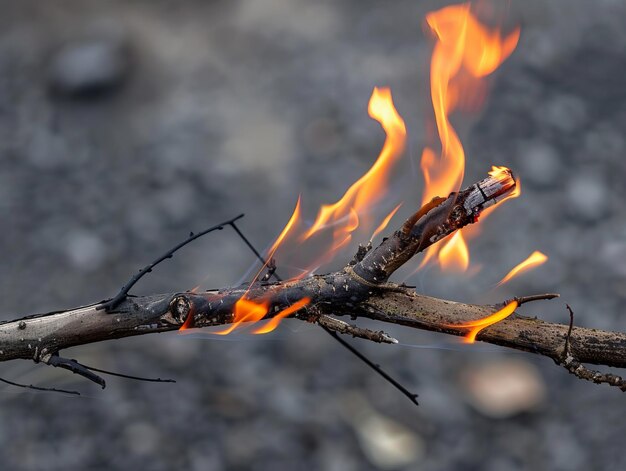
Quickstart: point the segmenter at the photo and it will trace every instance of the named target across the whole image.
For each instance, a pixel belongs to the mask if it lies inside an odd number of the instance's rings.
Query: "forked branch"
[[[407,220],[401,228],[375,248],[360,254],[357,259],[341,271],[292,281],[270,283],[265,280],[250,285],[198,293],[172,293],[138,297],[120,296],[111,312],[105,310],[114,303],[98,303],[70,310],[26,317],[0,324],[0,361],[28,359],[49,364],[59,363],[58,352],[73,346],[138,335],[176,330],[183,326],[206,327],[233,323],[235,303],[246,293],[247,299],[264,299],[271,304],[267,318],[306,297],[311,302],[289,317],[320,324],[330,330],[376,341],[393,342],[392,338],[383,333],[366,330],[337,320],[333,316],[363,317],[383,322],[454,335],[464,335],[466,330],[453,325],[486,317],[502,307],[498,305],[476,305],[453,302],[419,295],[409,288],[387,281],[393,272],[416,254],[462,227],[475,221],[482,210],[507,196],[516,186],[511,174],[488,178],[446,198],[436,198]],[[508,318],[481,331],[477,340],[546,356],[575,373],[583,363],[626,369],[626,334],[553,323],[514,314]],[[611,374],[607,383],[626,390],[624,380]],[[517,298],[518,303],[551,298],[554,294]],[[585,380],[602,381],[597,375],[577,375]]]

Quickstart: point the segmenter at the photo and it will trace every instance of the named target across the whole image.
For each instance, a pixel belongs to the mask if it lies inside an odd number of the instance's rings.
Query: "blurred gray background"
[[[432,41],[424,26],[424,14],[445,4],[431,1],[357,1],[251,0],[247,1],[1,0],[0,7],[0,243],[0,319],[80,305],[112,296],[132,273],[191,232],[246,211],[241,227],[260,248],[267,246],[286,221],[300,191],[310,218],[319,204],[333,201],[374,162],[385,136],[367,114],[367,102],[373,86],[389,86],[409,129],[406,168],[417,168],[432,113],[429,103],[428,72]],[[402,343],[395,347],[353,342],[421,397],[417,408],[318,329],[291,321],[269,336],[152,335],[76,348],[64,353],[92,365],[130,373],[177,378],[178,384],[144,384],[110,378],[104,391],[68,373],[25,362],[0,364],[0,376],[17,381],[82,390],[82,398],[27,392],[0,385],[0,461],[3,469],[371,470],[553,470],[626,469],[624,395],[616,389],[580,382],[547,360],[478,344],[466,347],[445,336],[388,328]],[[562,300],[528,306],[523,312],[566,323],[565,301],[576,310],[576,324],[625,331],[626,321],[621,305],[626,300],[626,141],[626,4],[616,1],[567,1],[514,1],[497,5],[506,32],[519,23],[523,29],[517,50],[492,77],[489,98],[481,113],[454,119],[469,158],[466,183],[482,178],[492,164],[508,165],[522,177],[523,197],[507,203],[487,222],[483,235],[471,244],[473,260],[483,269],[471,278],[443,275],[435,269],[407,278],[423,293],[468,302],[489,302],[537,292],[560,291]],[[139,294],[234,285],[254,261],[233,234],[226,231],[197,242],[161,267],[134,290]],[[499,290],[490,289],[499,278],[536,248],[551,256],[547,265]],[[405,203],[404,216],[418,204],[422,178],[409,170],[401,185],[414,186],[415,206]]]

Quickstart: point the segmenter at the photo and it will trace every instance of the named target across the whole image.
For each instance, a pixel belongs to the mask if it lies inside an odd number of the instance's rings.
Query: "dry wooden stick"
[[[198,293],[187,292],[123,298],[110,314],[101,309],[103,303],[0,323],[0,361],[24,359],[53,364],[60,350],[79,345],[137,335],[177,330],[184,324],[199,327],[222,325],[232,323],[234,305],[246,291],[248,299],[266,299],[272,302],[268,317],[305,297],[311,298],[311,303],[291,317],[316,323],[332,315],[347,315],[353,318],[363,317],[404,326],[462,336],[466,332],[449,326],[484,317],[498,310],[501,306],[483,306],[459,303],[418,295],[410,288],[388,282],[389,276],[411,257],[460,228],[475,221],[483,209],[504,197],[515,187],[511,174],[506,179],[491,177],[447,198],[437,198],[409,218],[401,228],[375,248],[361,253],[350,265],[338,272],[310,277],[302,280],[271,283],[259,282],[252,285]],[[569,365],[587,363],[626,369],[626,334],[576,327],[548,322],[515,314],[510,317],[479,332],[477,340],[547,356],[563,367],[563,358],[570,358]],[[624,381],[613,374],[610,384],[626,389]],[[520,303],[553,296],[541,295],[518,299]],[[346,333],[355,334],[355,329],[346,329]]]

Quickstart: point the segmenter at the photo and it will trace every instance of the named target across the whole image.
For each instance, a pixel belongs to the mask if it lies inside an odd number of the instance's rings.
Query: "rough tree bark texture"
[[[512,174],[493,176],[447,198],[436,198],[407,220],[401,228],[375,248],[361,253],[342,271],[299,280],[273,283],[257,282],[252,285],[200,293],[176,293],[124,298],[112,311],[103,310],[100,303],[65,311],[30,316],[0,324],[0,361],[27,359],[50,364],[62,349],[94,342],[144,334],[176,330],[183,326],[205,327],[233,323],[235,303],[246,293],[247,299],[268,301],[271,307],[266,317],[270,317],[305,297],[310,299],[310,303],[290,317],[316,323],[330,315],[371,318],[378,321],[455,335],[464,335],[466,330],[452,325],[487,317],[503,306],[473,305],[437,299],[416,294],[411,288],[387,282],[393,272],[417,253],[466,225],[476,221],[480,211],[510,194],[515,185]],[[479,332],[477,340],[547,356],[579,377],[598,382],[606,382],[626,390],[625,382],[617,376],[591,372],[580,364],[586,363],[626,368],[626,334],[551,323],[514,314],[510,317]],[[532,299],[520,299],[520,303]]]

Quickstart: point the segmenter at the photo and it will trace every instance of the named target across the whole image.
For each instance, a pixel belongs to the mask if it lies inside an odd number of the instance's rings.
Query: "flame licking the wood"
[[[439,156],[432,148],[425,148],[422,155],[421,166],[425,182],[422,202],[426,203],[436,196],[445,196],[461,188],[465,167],[465,153],[460,140],[449,119],[450,113],[462,108],[470,101],[479,104],[484,95],[483,78],[494,71],[513,52],[519,37],[519,28],[503,38],[498,30],[491,30],[480,23],[470,10],[469,4],[446,7],[427,15],[426,20],[436,40],[431,61],[430,78],[431,97],[441,146]],[[370,240],[385,229],[402,204],[398,204],[384,219],[377,221],[373,210],[388,197],[390,178],[406,147],[406,129],[404,121],[395,108],[389,88],[375,88],[369,101],[368,114],[380,124],[387,135],[382,150],[370,169],[351,185],[336,203],[322,205],[313,223],[307,229],[303,223],[299,199],[287,224],[265,256],[269,262],[286,243],[304,244],[314,238],[323,248],[296,279],[309,275],[320,266],[332,260],[339,250],[349,245],[355,233],[372,234]],[[437,259],[444,270],[465,271],[469,265],[469,251],[462,231],[457,231],[452,237],[430,247],[421,265]],[[250,287],[235,305],[232,325],[217,334],[227,334],[247,323],[255,323],[265,318],[274,309],[270,299],[250,299]],[[272,315],[270,320],[252,332],[260,334],[274,330],[283,319],[306,307],[312,301],[308,298],[301,298],[279,312]],[[497,313],[474,325],[456,326],[479,330],[497,321],[503,313]],[[505,167],[494,167],[490,175],[495,176],[504,171]],[[268,263],[264,263],[250,285],[263,273]]]
[[[518,306],[518,302],[514,300],[509,303],[504,307],[495,313],[484,318],[459,324],[449,324],[444,326],[451,328],[470,329],[464,338],[466,343],[474,343],[478,333],[487,327],[501,321],[513,313]]]
[[[422,204],[426,203],[436,196],[444,196],[460,189],[465,171],[465,153],[461,142],[449,119],[450,114],[461,105],[463,97],[474,95],[477,88],[481,86],[481,78],[493,72],[515,50],[519,37],[519,28],[503,39],[498,30],[491,31],[480,23],[470,10],[470,4],[450,6],[428,14],[426,20],[436,39],[431,61],[430,77],[431,95],[437,129],[441,144],[441,152],[438,158],[433,148],[425,148],[422,155],[421,166],[425,182]],[[437,257],[442,270],[465,271],[469,265],[469,252],[462,229],[451,238],[434,245],[429,248],[420,266],[424,266]]]

